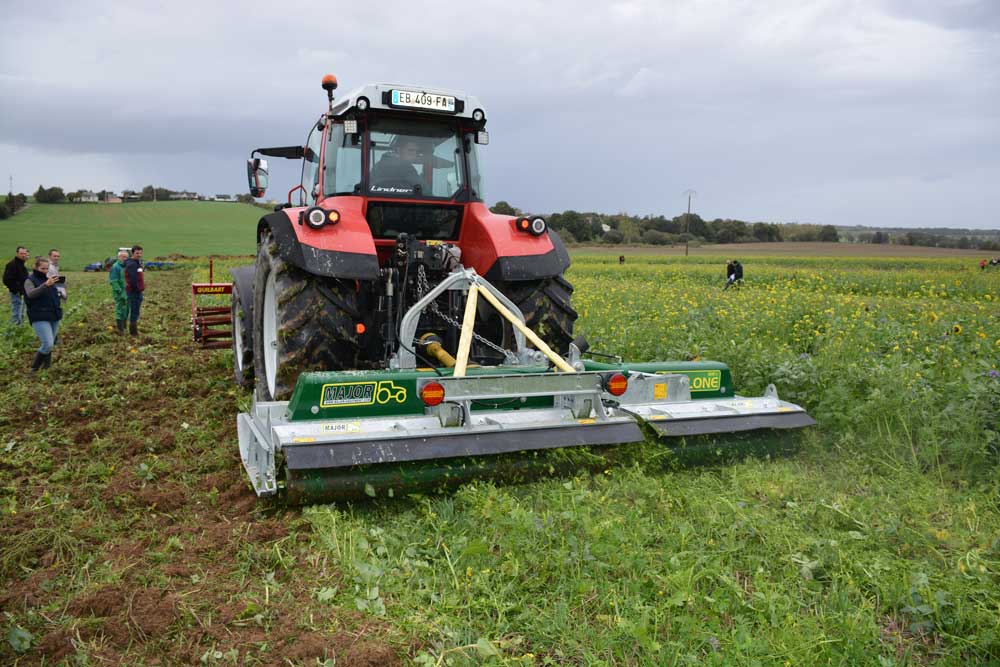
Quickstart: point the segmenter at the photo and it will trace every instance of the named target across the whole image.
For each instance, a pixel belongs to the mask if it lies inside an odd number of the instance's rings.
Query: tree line
[[[639,245],[670,245],[687,243],[697,245],[703,243],[719,244],[773,242],[835,242],[889,244],[991,250],[1000,250],[1000,232],[988,231],[975,233],[968,230],[935,229],[933,233],[920,230],[876,230],[860,227],[846,229],[831,225],[800,223],[747,222],[736,219],[704,219],[696,213],[684,213],[670,218],[660,215],[633,216],[624,213],[608,214],[568,210],[544,216],[550,226],[566,243],[587,243]],[[503,215],[523,215],[522,211],[500,200],[489,210]]]
[[[22,193],[14,194],[13,192],[9,192],[3,202],[0,202],[0,220],[9,218],[26,205],[27,201],[27,196]]]

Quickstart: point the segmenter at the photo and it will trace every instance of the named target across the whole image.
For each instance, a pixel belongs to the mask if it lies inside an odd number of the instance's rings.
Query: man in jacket
[[[117,261],[112,264],[109,271],[109,280],[115,305],[115,314],[116,330],[119,335],[125,335],[125,323],[128,316],[128,299],[126,290],[125,272],[124,268],[129,253],[121,249],[118,254]]]
[[[138,335],[137,323],[139,318],[140,309],[144,296],[144,272],[141,260],[143,252],[142,246],[134,245],[132,249],[132,255],[124,265],[125,279],[125,286],[128,300],[129,332],[132,336]]]
[[[12,313],[11,323],[16,326],[23,324],[24,300],[24,284],[28,274],[25,263],[29,253],[27,247],[17,246],[15,257],[5,266],[3,283],[10,293],[10,298]]]

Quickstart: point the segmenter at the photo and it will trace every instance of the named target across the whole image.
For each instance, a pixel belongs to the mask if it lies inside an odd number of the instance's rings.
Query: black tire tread
[[[288,400],[300,373],[307,371],[349,370],[357,368],[360,345],[354,327],[358,320],[357,293],[355,282],[322,277],[310,274],[282,260],[269,230],[262,234],[255,275],[255,334],[260,330],[263,316],[264,287],[269,272],[274,270],[276,288],[278,353],[275,391],[273,397],[269,395],[263,363],[261,337],[255,336],[255,357],[261,356],[256,364],[257,394],[263,400]]]

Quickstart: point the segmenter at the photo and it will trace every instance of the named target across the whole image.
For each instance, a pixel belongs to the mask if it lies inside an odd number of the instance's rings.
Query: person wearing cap
[[[109,280],[115,305],[115,318],[116,330],[119,335],[125,335],[125,323],[129,313],[128,298],[126,290],[125,271],[125,266],[129,253],[125,250],[120,250],[116,260],[111,266],[109,272]]]

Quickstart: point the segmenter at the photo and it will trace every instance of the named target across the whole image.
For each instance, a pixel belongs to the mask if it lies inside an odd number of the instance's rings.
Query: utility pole
[[[687,211],[685,218],[685,255],[687,258],[689,251],[689,227],[691,207],[691,197],[697,195],[697,192],[692,189],[688,189],[682,194],[686,195],[688,200]]]

